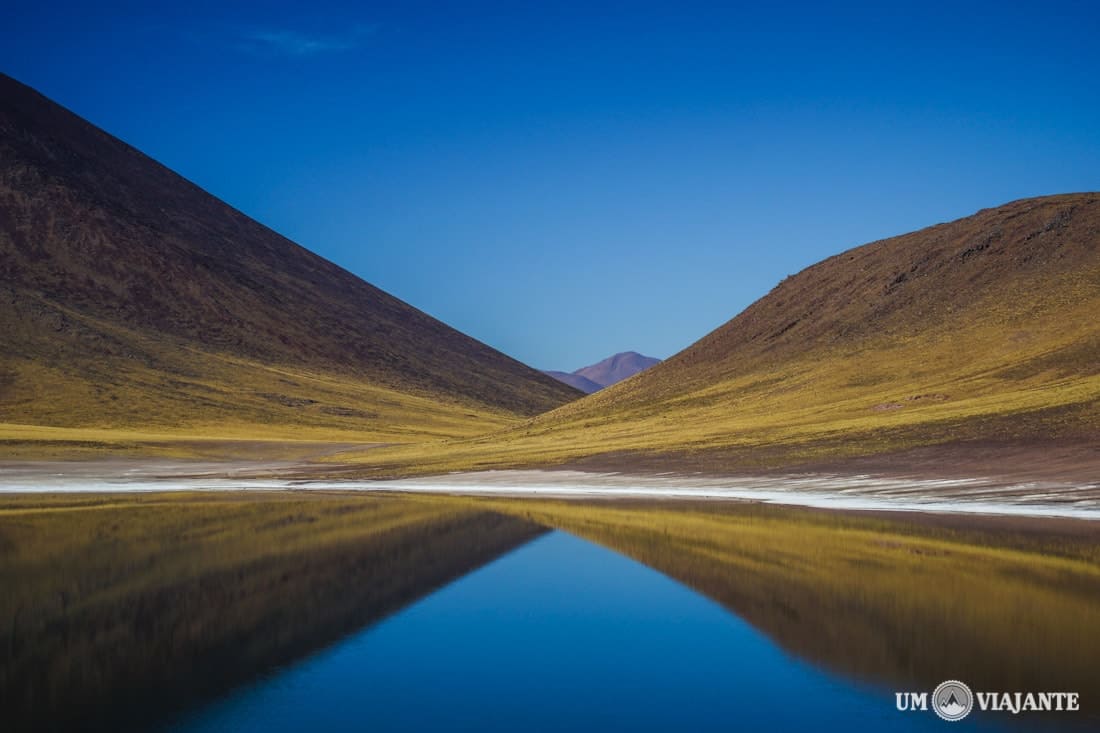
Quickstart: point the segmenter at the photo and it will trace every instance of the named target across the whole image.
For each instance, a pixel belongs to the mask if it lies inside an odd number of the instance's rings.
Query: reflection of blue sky
[[[179,728],[179,733],[316,730],[337,731],[807,731],[840,730],[942,731],[943,723],[931,713],[897,713],[891,690],[868,689],[828,675],[781,651],[753,628],[709,600],[635,562],[562,533],[545,536],[454,583],[394,617],[201,712]],[[975,730],[973,718],[955,729]]]
[[[302,3],[7,2],[0,27],[0,67],[136,145],[263,222],[432,314],[537,367],[571,370],[628,348],[665,358],[725,321],[788,274],[847,247],[943,221],[1024,196],[1100,188],[1100,45],[1096,42],[1100,5],[1094,2],[748,3],[352,3],[342,0]]]

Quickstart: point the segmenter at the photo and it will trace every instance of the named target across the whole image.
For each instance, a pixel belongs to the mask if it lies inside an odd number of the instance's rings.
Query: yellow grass
[[[135,364],[124,371],[75,373],[64,366],[41,359],[7,362],[11,384],[0,417],[0,455],[11,458],[35,458],[126,453],[148,455],[204,455],[194,444],[234,441],[341,443],[401,443],[471,436],[502,428],[519,420],[514,414],[388,387],[346,375],[264,364],[224,354],[163,350],[173,360],[169,368]]]

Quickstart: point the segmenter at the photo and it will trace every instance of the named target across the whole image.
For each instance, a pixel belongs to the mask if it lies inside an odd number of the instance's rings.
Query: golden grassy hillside
[[[606,461],[622,464],[725,469],[781,465],[973,440],[1026,443],[1054,438],[1093,441],[1100,437],[1100,250],[1100,194],[1085,193],[1021,200],[960,220],[849,250],[789,277],[740,315],[677,355],[631,379],[503,431],[476,439],[388,450],[360,459],[378,473]]]
[[[560,405],[580,394],[428,316],[257,223],[137,151],[14,80],[0,74],[0,439],[26,433],[29,426],[65,429],[88,445],[111,445],[105,431],[124,430],[134,436],[161,435],[272,438],[303,437],[334,440],[420,440],[485,432]]]

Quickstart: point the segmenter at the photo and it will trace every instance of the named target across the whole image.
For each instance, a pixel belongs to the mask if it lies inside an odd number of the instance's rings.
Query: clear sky
[[[144,151],[260,221],[429,313],[535,367],[571,370],[626,349],[666,358],[733,316],[787,275],[844,249],[1031,195],[1100,189],[1100,2],[646,3],[309,2],[58,3],[7,3],[0,20],[0,68]]]

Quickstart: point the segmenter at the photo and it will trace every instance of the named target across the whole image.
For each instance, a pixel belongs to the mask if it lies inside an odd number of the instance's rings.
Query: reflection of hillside
[[[6,730],[144,726],[170,713],[245,682],[273,666],[287,663],[393,612],[544,531],[514,518],[417,500],[377,497],[289,497],[285,495],[250,498],[193,495],[184,499],[21,499],[0,501],[0,630],[0,689],[3,701],[0,726]],[[52,505],[24,512],[32,502]],[[84,504],[59,510],[58,504]]]
[[[1018,532],[1010,520],[979,533],[952,531],[927,524],[893,522],[761,506],[657,508],[603,504],[516,504],[534,519],[615,549],[711,597],[757,627],[789,651],[832,670],[893,689],[929,690],[945,678],[963,679],[979,690],[1076,690],[1084,699],[1100,700],[1100,680],[1094,672],[1100,652],[1100,539],[1096,534],[1061,535]]]

